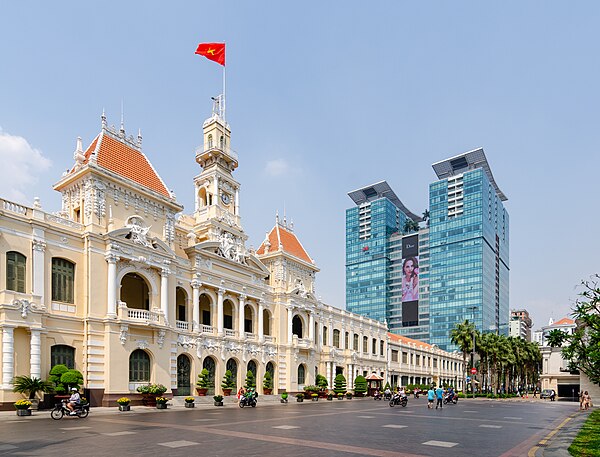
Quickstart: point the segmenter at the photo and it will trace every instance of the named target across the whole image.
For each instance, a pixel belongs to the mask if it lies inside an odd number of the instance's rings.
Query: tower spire
[[[120,134],[124,136],[125,135],[124,122],[124,103],[122,98],[121,103],[121,119]]]

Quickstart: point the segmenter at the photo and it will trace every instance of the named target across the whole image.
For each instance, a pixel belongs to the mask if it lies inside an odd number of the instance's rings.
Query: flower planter
[[[214,406],[221,406],[225,405],[223,403],[223,401],[214,401]]]
[[[288,403],[288,399],[282,399],[284,398],[280,399],[281,403]]]
[[[130,411],[130,405],[119,405],[119,411]]]
[[[157,403],[156,406],[157,409],[167,409],[167,404],[165,403]]]
[[[297,402],[303,402],[304,399],[302,398],[297,398]]]
[[[31,416],[32,411],[30,411],[32,410],[28,408],[26,409],[17,409],[16,412],[17,416]]]
[[[270,388],[263,388],[263,394],[266,395],[271,395],[272,393],[272,389]]]
[[[338,398],[337,396],[338,400],[342,400],[345,398],[342,396],[338,396]]]
[[[317,401],[320,399],[317,397],[312,397],[312,401]]]
[[[230,396],[232,391],[232,389],[223,388],[223,395],[226,396]]]
[[[156,400],[157,395],[155,394],[142,394],[142,404],[146,406],[155,406],[157,405]]]
[[[333,399],[333,397],[332,396],[328,396],[327,399],[328,401],[332,401]]]
[[[193,402],[186,402],[185,404],[185,408],[193,408],[195,407],[195,403]]]
[[[196,388],[196,390],[198,394],[198,396],[206,396],[208,389],[206,388]]]

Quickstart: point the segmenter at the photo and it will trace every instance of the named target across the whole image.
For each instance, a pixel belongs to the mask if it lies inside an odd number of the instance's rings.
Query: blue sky
[[[60,198],[50,187],[72,163],[76,137],[81,136],[86,147],[100,130],[100,115],[104,107],[110,124],[119,125],[122,99],[128,135],[142,130],[145,153],[188,212],[193,210],[193,176],[199,172],[193,149],[202,142],[201,125],[212,109],[210,97],[221,93],[222,67],[193,53],[198,42],[227,41],[227,116],[232,129],[232,145],[241,160],[235,175],[242,185],[241,212],[251,245],[257,248],[274,223],[276,210],[293,220],[296,233],[321,270],[317,277],[317,294],[330,305],[344,307],[345,209],[353,205],[346,192],[385,179],[408,208],[419,215],[428,205],[428,184],[436,179],[431,163],[483,146],[500,189],[509,197],[506,206],[511,217],[510,308],[528,308],[537,327],[569,314],[580,281],[599,271],[597,191],[600,89],[599,36],[600,4],[596,2],[395,2],[316,1],[128,2],[3,2],[0,35],[0,160],[6,173],[0,183],[0,196],[26,203],[39,195],[46,210],[59,210]]]

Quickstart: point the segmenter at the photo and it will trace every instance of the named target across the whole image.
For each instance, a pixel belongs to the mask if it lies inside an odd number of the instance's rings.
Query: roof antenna
[[[125,135],[124,122],[124,103],[122,98],[121,103],[121,121],[120,132],[123,136]]]

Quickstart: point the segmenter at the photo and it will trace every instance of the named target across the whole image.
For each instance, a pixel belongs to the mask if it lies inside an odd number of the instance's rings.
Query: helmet
[[[69,390],[73,391],[77,391],[78,389],[74,387]]]

